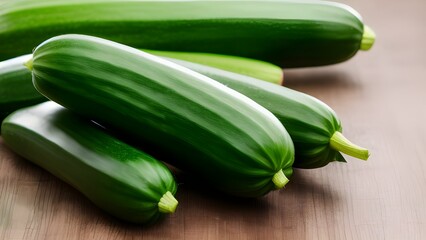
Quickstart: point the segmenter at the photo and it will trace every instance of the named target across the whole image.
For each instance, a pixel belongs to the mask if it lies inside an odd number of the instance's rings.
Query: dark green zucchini
[[[31,55],[25,55],[23,56],[14,58],[6,61],[0,62],[0,121],[6,117],[10,113],[20,108],[36,104],[47,100],[45,97],[38,93],[32,84],[31,77],[31,73],[24,65],[24,63],[31,59]]]
[[[339,151],[354,157],[365,160],[369,157],[369,151],[352,143],[341,134],[342,130],[341,122],[331,108],[319,100],[306,94],[283,87],[246,76],[217,69],[202,65],[175,59],[167,59],[203,74],[249,97],[273,113],[281,122],[286,128],[294,143],[295,149],[295,158],[294,167],[303,168],[315,168],[322,167],[333,161],[345,161]]]
[[[325,65],[344,61],[355,55],[360,49],[367,50],[374,44],[374,33],[364,25],[359,14],[355,10],[344,4],[324,1],[308,0],[301,1],[289,0],[229,0],[225,1],[209,0],[198,1],[190,0],[135,0],[129,1],[107,0],[5,0],[0,9],[0,58],[5,59],[28,53],[37,45],[48,38],[61,34],[74,33],[86,34],[101,37],[139,48],[168,51],[205,52],[246,57],[270,62],[286,68]]]
[[[177,186],[172,175],[165,165],[146,154],[106,134],[101,127],[76,115],[53,102],[47,102],[35,106],[16,111],[7,117],[2,124],[2,136],[7,146],[20,155],[45,169],[57,177],[71,185],[82,193],[99,207],[118,218],[135,223],[153,223],[166,213],[174,213],[178,203],[173,196],[176,192]]]
[[[50,39],[38,46],[33,53],[33,61],[28,63],[33,72],[33,81],[37,90],[52,100],[107,127],[120,131],[161,149],[175,159],[173,161],[180,169],[197,176],[207,183],[229,194],[246,197],[262,196],[272,190],[284,187],[292,170],[294,155],[293,143],[284,127],[272,113],[245,96],[205,76],[173,63],[130,47],[99,38],[81,35],[65,35]]]

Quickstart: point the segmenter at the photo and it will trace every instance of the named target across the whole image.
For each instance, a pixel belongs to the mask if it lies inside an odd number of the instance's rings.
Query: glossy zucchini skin
[[[340,134],[336,134],[336,132],[342,132],[341,122],[334,111],[327,105],[321,101],[309,95],[281,86],[262,81],[246,76],[221,70],[198,64],[180,60],[167,58],[169,60],[203,74],[249,97],[273,113],[286,128],[291,137],[295,147],[295,160],[293,166],[299,168],[317,168],[322,167],[333,161],[345,161],[339,150],[343,151],[352,156],[365,160],[368,158],[369,154],[368,150],[357,146],[349,142]],[[339,137],[338,141],[353,149],[350,151],[330,143]],[[352,152],[355,149],[356,153]]]
[[[207,0],[200,1],[186,0],[134,0],[125,2],[117,0],[23,0],[19,1],[7,0],[0,11],[0,41],[2,45],[0,57],[4,59],[28,53],[37,45],[49,38],[60,34],[75,33],[92,35],[108,39],[139,48],[169,51],[204,52],[248,57],[273,63],[285,68],[326,65],[341,62],[350,58],[361,48],[368,49],[374,43],[374,38],[363,38],[366,29],[358,13],[348,6],[338,3],[309,0],[302,1],[288,0],[231,0],[227,1]]]
[[[148,155],[112,137],[103,131],[101,127],[82,118],[51,101],[16,111],[7,117],[2,124],[2,136],[7,146],[20,155],[43,168],[80,191],[95,204],[115,217],[128,221],[138,223],[153,223],[162,217],[166,211],[172,213],[178,204],[173,196],[178,188],[171,173],[164,164]],[[167,210],[160,204],[165,204],[172,208]]]
[[[25,55],[23,56],[0,62],[0,121],[4,119],[8,114],[20,108],[40,103],[47,100],[46,98],[37,92],[32,83],[31,77],[31,73],[24,65],[24,63],[31,59],[31,55]]]
[[[199,177],[203,181],[218,189],[233,195],[245,197],[259,197],[277,188],[282,188],[288,181],[284,174],[291,175],[294,156],[294,147],[289,135],[277,118],[271,113],[247,97],[209,78],[181,66],[121,44],[98,38],[82,35],[63,35],[48,40],[37,47],[34,52],[32,65],[34,85],[39,92],[54,101],[107,127],[118,130],[141,141],[160,148],[172,158],[177,167]]]

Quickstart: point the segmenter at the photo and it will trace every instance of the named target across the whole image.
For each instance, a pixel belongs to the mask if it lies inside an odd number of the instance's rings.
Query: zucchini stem
[[[174,197],[170,191],[167,191],[162,197],[159,202],[158,204],[159,210],[162,213],[174,213],[177,207],[178,203],[178,202]]]
[[[29,59],[25,64],[24,62],[24,66],[26,66],[31,72],[33,69],[33,58]]]
[[[361,42],[360,50],[362,50],[366,51],[370,49],[373,45],[375,41],[376,37],[375,33],[374,32],[369,26],[365,25],[364,26],[364,31]]]
[[[289,180],[285,175],[281,169],[280,171],[279,171],[273,176],[272,181],[274,184],[276,189],[280,189],[284,187],[289,181]]]
[[[330,144],[331,148],[346,154],[353,157],[364,160],[367,160],[369,157],[369,151],[366,149],[356,145],[344,137],[340,132],[336,131],[333,135],[330,140]]]

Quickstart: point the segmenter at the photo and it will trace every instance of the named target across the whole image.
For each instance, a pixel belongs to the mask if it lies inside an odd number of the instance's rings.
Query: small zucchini
[[[33,60],[27,64],[33,73],[33,82],[37,90],[50,99],[107,127],[118,130],[141,141],[159,148],[169,155],[178,168],[197,176],[203,181],[229,194],[245,197],[257,197],[284,186],[288,181],[287,176],[291,175],[294,156],[294,147],[289,135],[283,126],[273,114],[247,97],[205,76],[171,62],[127,46],[103,39],[82,35],[64,35],[49,39],[37,47],[33,54]]]
[[[80,191],[95,204],[107,212],[118,218],[135,223],[153,223],[167,213],[174,213],[178,203],[174,197],[177,187],[172,175],[164,164],[144,153],[112,137],[103,131],[101,127],[82,118],[53,102],[46,102],[35,106],[18,110],[7,117],[2,124],[2,136],[7,146],[20,155],[43,168]]]

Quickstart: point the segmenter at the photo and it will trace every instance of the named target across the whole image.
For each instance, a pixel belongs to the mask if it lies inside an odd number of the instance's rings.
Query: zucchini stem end
[[[25,61],[24,66],[26,66],[31,72],[33,69],[33,58],[29,59],[26,63]]]
[[[276,189],[280,189],[284,187],[289,181],[289,180],[285,175],[282,170],[281,170],[274,174],[272,181],[274,184]]]
[[[330,144],[331,148],[346,154],[353,157],[363,160],[367,160],[368,159],[370,155],[368,149],[363,148],[351,142],[343,136],[343,134],[337,131],[333,134],[333,135],[330,140]]]
[[[178,203],[178,201],[174,198],[173,194],[169,191],[167,191],[162,197],[159,202],[158,204],[159,210],[162,213],[174,213],[177,207]]]
[[[369,26],[365,25],[364,26],[364,31],[361,42],[360,50],[362,50],[366,51],[370,49],[374,44],[376,38],[376,34],[374,32]]]

